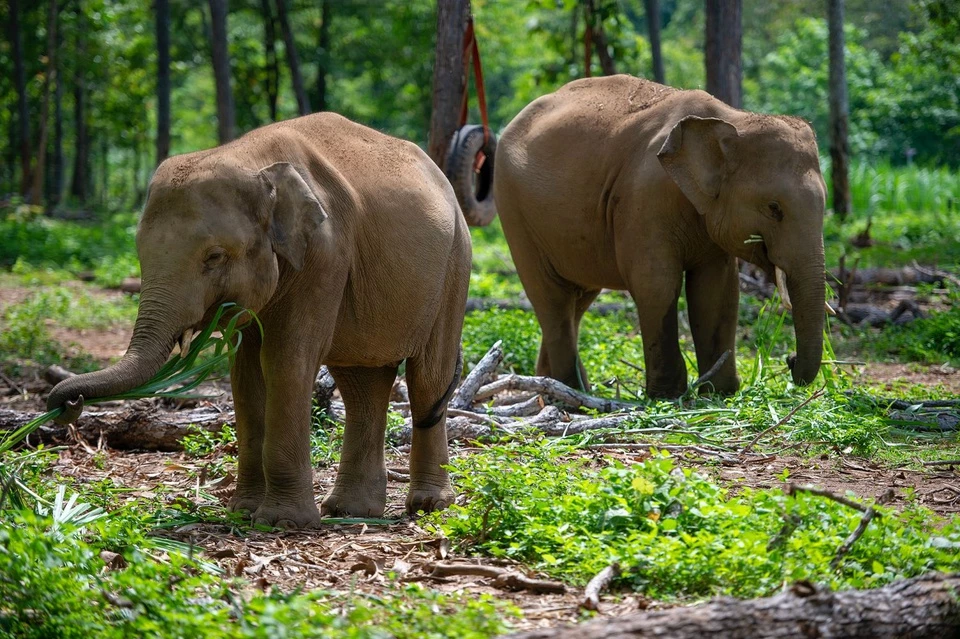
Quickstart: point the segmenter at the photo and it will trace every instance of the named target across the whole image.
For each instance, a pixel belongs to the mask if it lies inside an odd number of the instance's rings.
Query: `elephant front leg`
[[[320,521],[320,513],[314,500],[313,485],[313,473],[310,458],[310,420],[312,392],[318,357],[305,352],[301,344],[292,344],[290,339],[280,346],[269,343],[270,335],[283,333],[268,326],[266,330],[268,342],[264,345],[263,368],[266,390],[265,426],[262,451],[262,464],[265,488],[262,502],[253,515],[254,523],[289,528],[303,528],[316,527]]]
[[[322,511],[325,516],[381,517],[385,509],[387,477],[384,455],[386,419],[390,393],[397,374],[397,365],[379,368],[339,367],[330,369],[343,399],[346,411],[346,420],[341,458],[334,487],[330,494],[323,500]]]
[[[259,358],[261,345],[259,331],[249,329],[244,331],[243,338],[231,370],[231,380],[235,409],[238,455],[237,483],[235,492],[228,505],[228,509],[236,512],[253,513],[260,507],[266,488],[262,460],[264,429],[265,387]]]
[[[699,372],[701,376],[708,372],[726,351],[730,351],[730,356],[703,387],[704,391],[712,390],[725,394],[732,394],[738,390],[740,381],[736,371],[736,335],[739,305],[739,274],[735,258],[725,256],[720,260],[704,265],[687,273],[686,286],[689,319],[696,352]]]
[[[679,346],[677,307],[682,272],[679,268],[671,269],[664,268],[654,275],[640,274],[631,279],[630,291],[637,306],[644,353],[646,372],[646,394],[653,398],[676,398],[687,390],[687,371]]]

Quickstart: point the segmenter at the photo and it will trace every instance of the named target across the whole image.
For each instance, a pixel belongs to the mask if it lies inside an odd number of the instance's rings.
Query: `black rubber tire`
[[[488,142],[484,144],[484,128],[480,125],[466,125],[458,130],[452,138],[448,151],[445,172],[453,188],[467,223],[471,226],[487,226],[497,214],[493,194],[493,174],[497,140],[495,135],[490,131]],[[486,157],[479,173],[475,173],[473,168],[476,156],[482,150]]]

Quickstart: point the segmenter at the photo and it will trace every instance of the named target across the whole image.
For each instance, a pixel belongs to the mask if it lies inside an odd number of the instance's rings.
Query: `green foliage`
[[[475,552],[527,562],[550,575],[581,585],[611,562],[619,562],[626,570],[621,580],[652,598],[697,598],[722,594],[749,598],[768,594],[787,582],[805,578],[836,587],[872,587],[932,570],[956,570],[960,565],[960,517],[943,523],[926,510],[910,507],[901,514],[884,508],[834,573],[828,566],[838,546],[857,524],[860,514],[835,503],[803,493],[790,498],[778,490],[743,490],[734,496],[691,470],[677,467],[672,458],[655,453],[645,462],[626,466],[616,461],[598,469],[565,444],[542,442],[493,446],[455,460],[456,482],[468,500],[434,519],[442,531]],[[787,518],[796,516],[800,525],[786,538],[772,545]]]
[[[926,318],[915,320],[905,325],[888,327],[873,338],[869,346],[876,352],[895,356],[900,360],[923,362],[932,364],[953,363],[960,361],[960,307],[952,305],[947,310],[932,314]]]

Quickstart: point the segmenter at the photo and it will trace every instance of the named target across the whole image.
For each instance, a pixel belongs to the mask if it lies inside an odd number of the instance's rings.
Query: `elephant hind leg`
[[[444,508],[452,503],[455,496],[445,467],[449,462],[446,428],[447,404],[460,379],[462,368],[462,355],[460,341],[462,325],[462,313],[446,313],[442,309],[437,324],[424,347],[414,356],[407,359],[406,378],[410,400],[413,429],[410,453],[410,483],[406,506],[408,512],[412,514],[421,510],[428,512]]]
[[[336,381],[345,405],[346,417],[341,458],[333,490],[323,501],[321,511],[323,515],[368,517],[382,515],[385,507],[387,482],[384,455],[386,420],[390,394],[397,372],[397,365],[377,368],[355,367],[331,367],[330,371]]]

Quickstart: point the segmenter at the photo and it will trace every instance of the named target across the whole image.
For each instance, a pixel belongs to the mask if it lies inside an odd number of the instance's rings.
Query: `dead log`
[[[182,449],[181,441],[183,437],[200,429],[217,434],[225,425],[234,423],[234,414],[232,410],[223,410],[211,405],[193,409],[172,412],[159,410],[150,402],[138,401],[114,411],[85,411],[77,421],[76,432],[86,442],[95,446],[101,441],[111,448],[127,450],[177,451]],[[67,427],[49,421],[26,439],[31,444],[56,444],[71,440]],[[7,409],[0,409],[0,432],[14,430],[39,415]]]
[[[470,407],[479,388],[494,375],[504,356],[501,340],[497,340],[466,377],[455,393],[449,404],[449,408],[462,410]]]
[[[943,638],[957,637],[960,632],[960,599],[955,595],[960,586],[960,573],[946,575],[935,573],[897,582],[876,590],[834,592],[816,587],[807,582],[799,582],[789,590],[771,597],[744,601],[730,598],[720,598],[704,604],[635,614],[617,618],[604,618],[578,625],[540,629],[509,635],[510,639],[619,639],[655,637],[669,637],[673,639],[702,639],[706,637],[722,637],[730,639],[759,639],[779,637],[809,637],[899,639]]]
[[[610,399],[605,399],[591,396],[570,387],[556,380],[545,377],[516,375],[512,374],[503,376],[495,381],[480,388],[475,395],[475,401],[482,401],[504,391],[525,391],[538,393],[551,403],[558,404],[570,409],[586,408],[606,412],[635,409],[637,405],[633,403]]]

